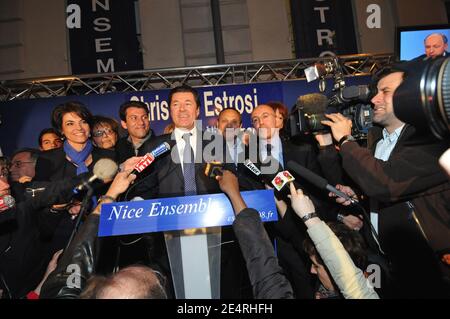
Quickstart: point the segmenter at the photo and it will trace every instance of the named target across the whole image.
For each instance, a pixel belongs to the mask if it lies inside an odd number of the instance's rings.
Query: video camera
[[[330,131],[328,127],[321,124],[321,120],[327,120],[324,114],[335,113],[340,113],[352,120],[352,135],[357,139],[366,139],[368,130],[372,125],[372,115],[373,111],[369,100],[376,94],[376,89],[368,85],[351,86],[346,87],[342,69],[337,57],[323,64],[319,63],[309,68],[305,69],[305,74],[308,82],[319,79],[319,90],[323,93],[326,89],[325,77],[332,75],[334,79],[333,95],[329,98],[321,93],[315,93],[299,96],[288,121],[288,131],[291,137],[318,132],[323,132]]]

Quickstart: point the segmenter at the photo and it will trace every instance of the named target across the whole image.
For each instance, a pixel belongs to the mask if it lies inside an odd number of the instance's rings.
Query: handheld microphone
[[[103,181],[113,179],[116,174],[118,170],[118,165],[112,160],[107,158],[103,158],[98,160],[94,166],[93,171],[93,175],[88,179],[82,182],[75,187],[74,192],[76,193],[84,190],[92,186],[90,186],[95,180],[99,179]]]
[[[211,163],[207,163],[205,169],[205,175],[209,177],[214,179],[218,176],[222,176],[223,174],[223,170],[224,164],[220,162],[209,162]]]
[[[146,154],[135,166],[131,173],[131,174],[135,174],[140,173],[153,163],[153,161],[158,157],[167,152],[171,149],[171,145],[167,142],[164,142],[157,147],[149,153]]]
[[[254,175],[259,176],[261,175],[261,171],[260,170],[254,163],[249,160],[251,159],[246,159],[244,163],[244,166],[251,171]]]
[[[295,179],[289,171],[285,170],[281,171],[277,170],[276,174],[264,174],[249,158],[244,162],[244,166],[254,174],[260,180],[264,183],[271,185],[279,192],[281,192],[285,186],[289,183],[294,181]]]
[[[286,166],[303,178],[321,189],[327,190],[346,200],[351,202],[354,205],[360,208],[362,212],[364,222],[370,227],[370,230],[377,244],[379,250],[383,255],[384,253],[381,248],[377,232],[374,227],[371,221],[369,216],[362,205],[357,201],[353,199],[344,193],[338,190],[327,182],[326,180],[318,175],[295,162],[289,161]]]
[[[288,161],[287,166],[290,170],[294,172],[320,189],[327,190],[349,201],[355,205],[356,201],[344,193],[338,190],[327,182],[327,180],[308,169],[304,167],[293,161]]]
[[[0,212],[4,211],[14,207],[15,205],[15,198],[10,195],[2,195],[4,196],[0,196]]]

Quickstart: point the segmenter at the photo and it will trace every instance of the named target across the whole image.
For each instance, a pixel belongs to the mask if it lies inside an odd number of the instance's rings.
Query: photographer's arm
[[[362,147],[353,141],[347,141],[341,144],[340,153],[344,170],[361,189],[368,196],[383,202],[391,202],[405,199],[413,195],[427,190],[436,185],[436,180],[441,179],[442,172],[436,164],[438,159],[435,154],[440,154],[443,142],[431,142],[426,144],[416,145],[401,145],[401,152],[393,152],[388,161],[383,161],[375,158],[371,150]],[[340,114],[327,114],[328,121],[322,121],[322,123],[331,127],[333,133],[333,137],[338,141],[347,135],[351,133],[351,121]],[[414,129],[411,127],[405,127],[405,129]]]
[[[377,299],[379,298],[376,292],[368,286],[362,270],[356,267],[342,244],[330,228],[316,216],[311,218],[309,215],[313,214],[315,210],[313,203],[308,197],[304,195],[301,189],[296,190],[293,184],[290,184],[291,195],[290,195],[292,206],[296,214],[302,219],[306,219],[305,224],[308,229],[308,233],[322,259],[341,292],[346,299]]]
[[[99,204],[89,216],[80,228],[74,239],[62,256],[55,271],[50,274],[41,291],[41,298],[66,298],[70,299],[78,297],[85,285],[88,278],[95,273],[95,267],[101,244],[97,237],[101,206],[104,203],[113,202],[117,196],[124,192],[136,177],[134,174],[130,175],[130,171],[125,171],[117,174],[105,195],[100,200]]]
[[[233,224],[233,228],[245,260],[249,276],[253,289],[254,297],[258,299],[263,298],[275,299],[284,298],[293,298],[292,287],[284,275],[282,270],[275,255],[273,247],[263,226],[258,211],[247,207],[240,193],[237,178],[232,172],[224,169],[223,176],[217,176],[221,190],[230,198],[236,217]]]

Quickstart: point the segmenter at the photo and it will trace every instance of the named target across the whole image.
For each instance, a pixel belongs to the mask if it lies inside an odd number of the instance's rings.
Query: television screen
[[[425,54],[425,46],[424,41],[426,37],[434,33],[438,33],[443,34],[450,40],[450,24],[445,25],[412,26],[414,27],[401,27],[397,28],[397,52],[400,60],[410,60]]]

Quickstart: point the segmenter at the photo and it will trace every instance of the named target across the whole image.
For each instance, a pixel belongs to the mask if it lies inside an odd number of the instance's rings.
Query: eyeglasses
[[[93,136],[96,137],[100,137],[104,135],[106,136],[112,134],[113,132],[113,130],[109,128],[106,128],[102,130],[97,130],[93,132]]]
[[[31,161],[15,161],[11,163],[11,167],[21,168],[23,165],[24,164],[35,163]]]

